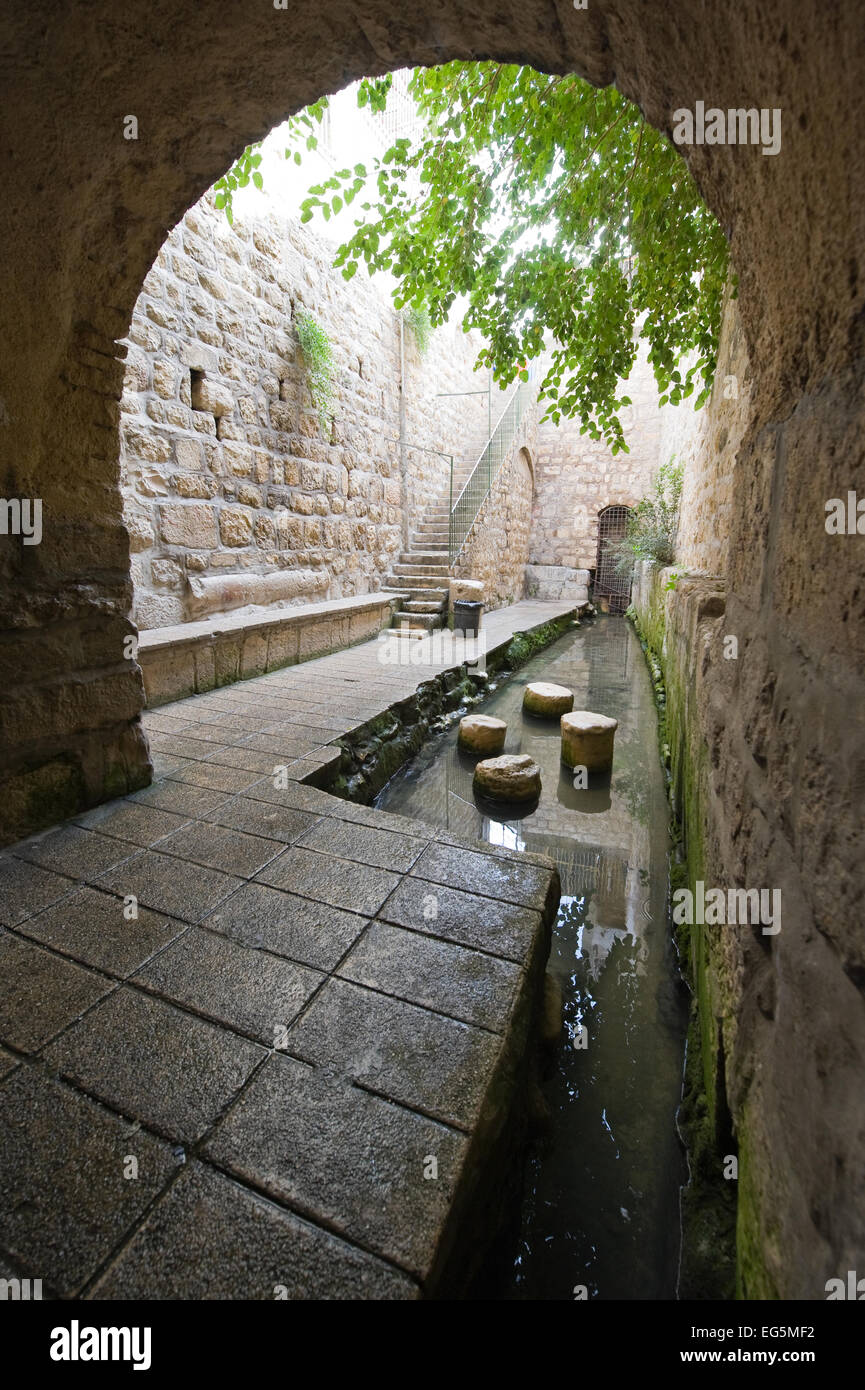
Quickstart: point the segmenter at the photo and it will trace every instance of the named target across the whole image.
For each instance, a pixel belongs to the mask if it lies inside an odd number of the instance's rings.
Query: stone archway
[[[169,229],[242,149],[293,110],[363,74],[462,57],[493,57],[616,84],[660,130],[671,131],[675,110],[705,103],[782,109],[783,150],[771,158],[754,148],[691,146],[685,155],[701,190],[731,238],[744,338],[756,375],[734,468],[726,597],[693,598],[739,639],[740,661],[693,666],[694,699],[707,733],[711,805],[699,830],[705,869],[731,883],[780,884],[789,895],[784,935],[754,989],[744,991],[733,945],[721,1006],[736,1010],[724,1080],[734,1118],[747,1117],[753,1164],[741,1231],[744,1286],[749,1293],[815,1297],[803,1274],[819,1259],[834,1273],[865,1249],[856,1156],[836,1133],[828,1144],[808,1117],[837,1098],[833,1047],[842,1029],[848,1057],[863,1057],[859,996],[865,961],[855,904],[861,892],[856,783],[862,753],[849,712],[862,706],[865,644],[863,564],[855,540],[826,534],[823,506],[862,478],[863,284],[858,132],[865,116],[865,39],[857,0],[793,12],[784,0],[746,0],[737,7],[599,0],[579,11],[567,0],[514,0],[469,7],[461,0],[421,0],[408,12],[398,0],[325,0],[284,10],[237,0],[206,8],[189,0],[151,0],[145,11],[104,0],[73,0],[59,11],[20,7],[3,18],[4,115],[13,163],[5,172],[2,214],[6,324],[0,355],[2,495],[43,500],[43,541],[35,548],[1,537],[3,840],[146,781],[148,756],[137,720],[144,699],[140,673],[128,654],[129,562],[118,487],[118,400],[123,378],[115,342],[124,336],[143,279]],[[784,999],[784,1026],[776,1022],[775,997]]]
[[[153,0],[145,25],[106,0],[70,5],[49,22],[37,13],[7,18],[6,115],[17,167],[6,183],[3,242],[10,288],[3,372],[2,448],[4,494],[43,499],[45,539],[37,550],[7,544],[3,567],[6,670],[3,728],[5,838],[147,778],[146,749],[135,722],[143,698],[140,676],[123,651],[128,628],[128,551],[117,491],[117,406],[122,374],[114,342],[124,335],[141,282],[169,228],[243,147],[292,110],[360,74],[478,54],[528,61],[547,71],[577,70],[599,85],[614,81],[660,129],[670,130],[672,111],[704,96],[735,105],[746,90],[763,104],[787,103],[784,156],[768,160],[752,149],[690,148],[688,159],[707,200],[730,232],[741,281],[740,309],[753,360],[763,363],[744,460],[737,576],[746,592],[775,587],[758,542],[774,505],[775,432],[757,433],[773,417],[788,418],[800,389],[818,393],[795,429],[819,455],[853,383],[838,376],[854,356],[849,330],[861,300],[853,211],[840,184],[837,200],[824,196],[827,178],[843,172],[829,136],[842,118],[855,130],[863,99],[855,68],[855,3],[808,19],[809,32],[787,29],[784,4],[745,4],[732,20],[718,9],[698,16],[684,3],[648,15],[635,0],[577,10],[560,0],[466,10],[459,0],[417,6],[409,19],[395,0],[328,0],[311,10],[254,9],[236,0],[205,16],[198,5]],[[803,467],[798,506],[823,498],[820,469],[799,465],[796,445],[787,451],[787,476]],[[790,559],[795,533],[779,516],[771,567]],[[777,256],[778,222],[785,226],[785,255]],[[98,75],[81,100],[81,73]]]

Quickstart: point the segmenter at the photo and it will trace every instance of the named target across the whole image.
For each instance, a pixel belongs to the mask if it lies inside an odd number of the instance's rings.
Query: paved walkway
[[[435,1291],[457,1244],[477,1163],[494,1144],[524,1043],[558,898],[557,878],[545,859],[472,845],[422,824],[340,800],[300,780],[316,776],[334,741],[414,691],[421,680],[451,664],[381,665],[379,642],[372,643],[161,708],[144,716],[158,768],[154,785],[13,847],[0,860],[0,1277],[42,1279],[44,1296],[100,1298],[413,1298]],[[567,604],[524,603],[487,617],[491,646],[571,610]]]

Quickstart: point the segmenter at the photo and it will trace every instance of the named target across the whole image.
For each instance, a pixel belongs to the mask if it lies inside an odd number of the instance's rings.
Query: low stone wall
[[[238,613],[207,621],[192,622],[140,634],[138,659],[143,675],[149,708],[336,651],[371,638],[391,623],[396,602],[388,596],[372,595],[275,611],[258,610]]]
[[[525,567],[525,597],[554,601],[572,599],[576,602],[586,602],[588,598],[589,571],[585,569],[576,569],[564,566],[530,565]]]

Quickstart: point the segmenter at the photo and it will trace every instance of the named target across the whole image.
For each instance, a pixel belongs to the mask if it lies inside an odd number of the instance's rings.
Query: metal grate
[[[610,553],[611,544],[625,537],[631,509],[621,505],[610,505],[599,513],[597,557],[593,593],[594,600],[603,601],[612,613],[624,613],[630,603],[631,578],[629,574],[622,575],[617,571],[615,559]]]

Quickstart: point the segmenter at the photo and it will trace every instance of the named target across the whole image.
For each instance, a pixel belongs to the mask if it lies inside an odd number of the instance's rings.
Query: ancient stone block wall
[[[484,601],[486,609],[494,609],[517,601],[523,597],[526,564],[528,559],[534,479],[531,450],[536,441],[536,413],[533,409],[520,424],[509,457],[502,466],[468,536],[465,548],[453,568],[454,577],[478,580],[484,584]]]
[[[621,413],[629,453],[613,454],[605,444],[581,434],[578,420],[563,421],[558,427],[549,422],[539,425],[535,492],[529,560],[534,565],[552,565],[580,569],[595,568],[599,512],[611,503],[632,506],[648,491],[658,464],[662,417],[657,405],[657,391],[652,372],[642,350],[627,384],[626,393],[633,403]]]
[[[297,223],[228,224],[204,199],[173,229],[144,283],[131,324],[122,409],[122,476],[135,591],[133,619],[143,629],[163,627],[246,604],[307,602],[377,591],[402,544],[406,519],[446,485],[448,464],[432,450],[454,451],[476,429],[483,407],[475,397],[443,397],[440,392],[476,390],[474,338],[446,327],[438,331],[422,358],[409,328],[404,331],[405,436],[415,447],[406,449],[403,477],[399,441],[400,329],[398,317],[380,290],[358,275],[349,286],[332,266],[333,250]],[[330,338],[336,367],[335,417],[323,428],[312,403],[292,317],[302,309],[314,315]]]

